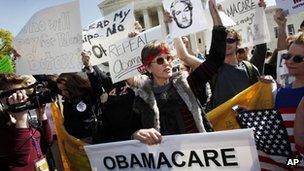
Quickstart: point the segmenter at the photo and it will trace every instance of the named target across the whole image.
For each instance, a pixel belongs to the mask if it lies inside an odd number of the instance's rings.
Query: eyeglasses
[[[238,40],[234,38],[227,38],[226,41],[226,43],[231,44],[236,42]]]
[[[296,55],[292,56],[291,54],[285,53],[287,54],[282,54],[282,58],[286,60],[288,60],[292,58],[293,60],[293,62],[298,63],[299,63],[303,62],[304,56],[298,55]]]
[[[158,63],[156,64],[160,65],[164,64],[165,60],[169,63],[171,63],[173,61],[173,57],[171,56],[167,56],[165,57],[161,57],[157,58],[155,62],[150,62],[153,63]]]

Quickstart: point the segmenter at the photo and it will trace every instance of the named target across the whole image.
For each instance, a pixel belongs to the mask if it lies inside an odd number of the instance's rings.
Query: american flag
[[[295,109],[288,108],[283,110],[271,109],[261,110],[239,111],[239,114],[237,118],[239,125],[243,128],[250,128],[254,129],[254,134],[258,152],[261,169],[263,171],[281,171],[292,170],[294,169],[286,164],[288,159],[294,158],[295,148],[293,131],[295,115]],[[303,164],[304,160],[301,160],[301,164],[295,167],[304,170]]]
[[[292,153],[290,143],[288,137],[287,131],[283,123],[282,117],[279,111],[275,109],[267,109],[265,110],[258,110],[242,111],[238,114],[237,119],[239,123],[242,128],[253,128],[257,149],[267,154],[272,155],[280,156],[291,157]]]

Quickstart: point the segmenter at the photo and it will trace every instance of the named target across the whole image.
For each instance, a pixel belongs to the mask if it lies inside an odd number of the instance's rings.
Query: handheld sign
[[[203,12],[203,7],[201,1],[197,0],[163,0],[162,2],[165,10],[169,12],[173,17],[173,21],[169,25],[169,29],[171,34],[173,38],[186,35],[193,33],[194,33],[207,29],[207,22]]]
[[[122,8],[92,23],[83,30],[83,49],[91,52],[92,56],[91,57],[91,61],[93,65],[97,65],[109,61],[109,45],[112,43],[128,37],[128,33],[134,30],[135,17],[134,16],[134,4],[130,3]]]
[[[260,0],[224,0],[226,1],[222,2],[222,7],[225,13],[236,22],[236,26],[232,27],[234,29],[239,33],[241,34],[242,38],[242,46],[245,47],[249,47],[260,44],[270,42],[270,36],[267,24],[266,16],[263,7],[259,7],[258,2]]]
[[[302,0],[276,0],[276,3],[277,7],[282,8],[285,12],[287,14],[296,14],[304,11],[304,1]]]
[[[109,66],[111,78],[113,83],[119,82],[140,74],[137,69],[142,65],[141,58],[141,52],[144,46],[150,42],[156,40],[163,41],[164,39],[162,35],[161,27],[157,26],[148,30],[133,38],[127,38],[117,42],[109,44]]]
[[[65,72],[75,72],[80,70],[82,65],[80,54],[82,50],[82,39],[79,6],[79,1],[74,1],[72,2],[52,7],[41,10],[34,14],[20,32],[14,39],[14,47],[21,56],[16,62],[16,70],[17,74],[57,74]]]
[[[84,146],[86,152],[89,158],[92,170],[127,170],[138,171],[147,170],[178,171],[185,170],[190,171],[205,170],[218,171],[222,170],[229,171],[242,171],[246,170],[255,171],[260,170],[258,158],[252,130],[248,129],[244,129],[240,130],[235,130],[210,133],[204,133],[177,135],[163,136],[162,141],[159,145],[149,146],[135,140],[95,145]]]
[[[292,83],[294,81],[294,77],[290,75],[289,75],[287,67],[285,63],[286,59],[285,61],[284,56],[288,54],[288,51],[286,50],[280,50],[282,51],[278,51],[277,60],[277,69],[276,67],[277,75],[277,83],[283,86],[285,86]]]

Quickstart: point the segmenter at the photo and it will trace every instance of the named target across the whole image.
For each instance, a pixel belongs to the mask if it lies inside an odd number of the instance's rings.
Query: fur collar
[[[174,74],[171,78],[170,81],[172,81],[173,85],[176,89],[178,93],[181,97],[187,106],[189,111],[192,113],[195,123],[200,133],[201,132],[206,132],[206,131],[203,124],[203,120],[201,115],[202,111],[201,107],[197,99],[191,90],[186,79],[188,75],[181,73],[176,73],[178,74]],[[154,118],[153,124],[155,129],[159,131],[160,131],[160,115],[156,100],[153,91],[153,81],[149,79],[143,83],[143,85],[136,91],[136,95],[143,99],[149,106],[154,112]]]

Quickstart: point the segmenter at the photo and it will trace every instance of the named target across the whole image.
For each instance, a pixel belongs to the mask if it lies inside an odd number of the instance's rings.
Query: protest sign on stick
[[[302,0],[276,0],[276,3],[277,7],[278,7],[284,10],[285,12],[285,14],[296,14],[304,11],[304,1]]]
[[[264,7],[259,7],[258,2],[260,0],[225,0],[225,1],[221,3],[222,8],[226,14],[236,22],[236,26],[231,27],[240,33],[242,37],[242,46],[245,47],[249,47],[260,44],[270,42],[270,36],[267,23],[265,12],[263,8]]]
[[[134,30],[135,16],[134,18],[134,4],[130,3],[122,8],[90,24],[90,25],[83,29],[83,50],[91,52],[91,61],[93,65],[97,65],[109,61],[109,45],[120,40],[128,37],[128,33]]]
[[[16,72],[19,74],[51,74],[67,72],[73,72],[80,71],[82,64],[80,55],[82,48],[82,39],[79,6],[79,1],[74,1],[72,2],[52,7],[41,10],[34,14],[15,38],[14,41],[14,47],[21,56],[16,62]]]
[[[111,77],[113,83],[121,81],[140,74],[137,68],[142,65],[141,58],[141,52],[144,46],[150,42],[155,40],[164,41],[160,25],[145,31],[133,38],[127,38],[122,40],[115,43],[111,43],[109,46],[109,65]]]
[[[194,33],[207,29],[207,22],[203,12],[203,7],[201,1],[195,0],[163,0],[162,2],[165,10],[169,12],[173,17],[173,22],[169,24],[169,29],[171,34],[173,38],[186,35],[193,33]]]
[[[242,129],[244,130],[221,131],[221,132],[177,135],[163,136],[161,144],[150,146],[146,145],[136,140],[102,144],[84,146],[86,152],[89,158],[92,170],[128,170],[136,171],[149,170],[176,171],[185,170],[190,171],[205,170],[218,171],[216,170],[239,171],[247,170],[254,171],[260,170],[258,158],[252,130],[248,129]]]

